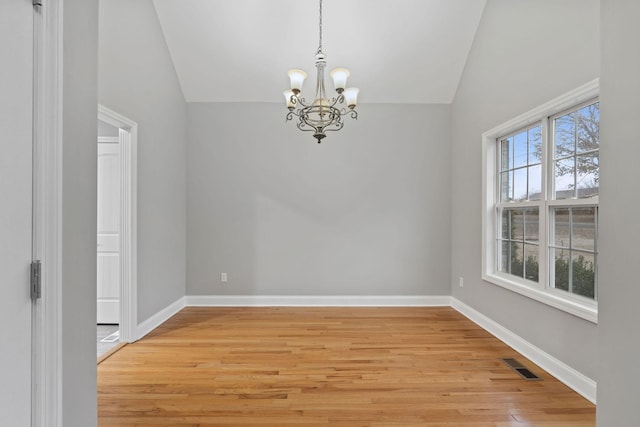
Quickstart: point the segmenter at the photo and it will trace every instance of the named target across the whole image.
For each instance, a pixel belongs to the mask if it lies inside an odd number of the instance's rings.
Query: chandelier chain
[[[322,0],[319,0],[319,45],[317,53],[322,53]]]

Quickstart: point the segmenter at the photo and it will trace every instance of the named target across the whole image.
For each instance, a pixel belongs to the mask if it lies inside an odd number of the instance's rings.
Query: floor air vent
[[[523,379],[531,381],[538,380],[543,380],[537,376],[532,372],[521,364],[520,362],[515,359],[511,358],[505,358],[501,359],[504,363],[520,375]]]

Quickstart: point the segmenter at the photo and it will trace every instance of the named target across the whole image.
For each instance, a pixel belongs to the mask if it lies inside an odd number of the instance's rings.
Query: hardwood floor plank
[[[138,342],[125,347],[98,366],[99,427],[307,426],[423,426],[505,427],[510,426],[595,426],[595,407],[538,367],[451,308],[214,308],[192,307],[183,310]],[[543,381],[526,381],[502,362],[500,358],[516,358]]]

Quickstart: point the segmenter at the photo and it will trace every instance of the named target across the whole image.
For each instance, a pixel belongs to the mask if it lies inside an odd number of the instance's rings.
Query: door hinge
[[[33,7],[34,6],[42,6],[43,2],[43,0],[32,0]]]
[[[36,260],[31,263],[31,283],[30,287],[31,291],[31,298],[34,300],[41,298],[41,260]]]

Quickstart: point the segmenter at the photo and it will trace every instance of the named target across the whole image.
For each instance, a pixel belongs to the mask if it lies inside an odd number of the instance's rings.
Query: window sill
[[[587,301],[583,302],[566,298],[558,293],[546,291],[511,280],[508,277],[493,273],[495,274],[483,274],[483,280],[489,282],[545,304],[596,324],[598,323],[598,313],[597,302]]]

